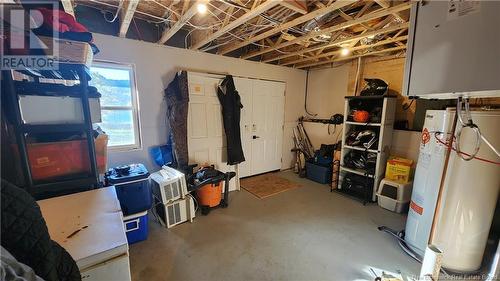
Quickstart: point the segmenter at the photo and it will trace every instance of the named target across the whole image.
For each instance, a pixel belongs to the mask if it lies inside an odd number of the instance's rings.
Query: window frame
[[[132,110],[132,118],[134,133],[134,143],[125,145],[118,145],[110,146],[108,143],[107,150],[113,152],[121,152],[135,150],[142,150],[142,137],[140,121],[140,111],[139,100],[138,98],[139,94],[136,81],[136,69],[135,64],[127,63],[121,63],[109,61],[99,60],[93,60],[91,67],[96,67],[112,69],[127,70],[129,73],[130,85],[132,102],[131,100],[131,106],[106,106],[100,105],[101,115],[103,110]]]

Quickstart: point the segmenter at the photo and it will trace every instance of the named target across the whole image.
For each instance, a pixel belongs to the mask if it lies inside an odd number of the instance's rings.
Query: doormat
[[[261,199],[296,188],[300,187],[300,185],[296,183],[290,181],[279,176],[274,173],[267,174],[241,179],[240,184],[243,188],[257,197]]]

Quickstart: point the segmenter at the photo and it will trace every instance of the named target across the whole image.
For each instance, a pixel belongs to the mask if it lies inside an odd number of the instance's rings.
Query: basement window
[[[133,65],[110,63],[94,63],[90,69],[92,79],[89,84],[97,88],[101,96],[100,102],[101,108],[102,122],[97,124],[109,135],[108,148],[114,150],[126,150],[141,148],[138,112],[139,112],[134,66]]]

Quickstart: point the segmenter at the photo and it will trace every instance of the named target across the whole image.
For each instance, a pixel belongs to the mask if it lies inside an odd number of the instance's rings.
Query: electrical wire
[[[132,20],[134,24],[134,26],[135,28],[140,41],[143,41],[141,32],[140,31],[137,26],[135,19],[134,17]]]
[[[498,157],[500,157],[500,153],[484,136],[481,132],[478,126],[473,122],[470,110],[469,98],[466,98],[464,103],[464,100],[459,96],[457,103],[456,112],[457,110],[457,118],[461,126],[459,127],[455,137],[456,137],[456,150],[458,154],[463,160],[468,161],[473,160],[479,151],[482,141],[488,145]],[[476,138],[475,146],[472,154],[462,153],[460,148],[461,146],[461,137],[462,131],[465,127],[470,128],[474,131]],[[462,114],[462,102],[465,109],[465,117],[467,120],[465,123]]]
[[[124,1],[125,0],[121,0],[123,1],[120,1],[115,15],[114,16],[111,20],[109,20],[106,18],[106,14],[104,14],[103,13],[105,21],[109,22],[110,23],[115,22],[118,16],[120,11],[122,8]],[[110,13],[112,12],[106,11],[104,12],[107,13],[106,12]]]
[[[165,22],[165,18],[164,18],[148,13],[137,10],[134,12],[137,14],[145,15],[145,16],[159,20],[161,20],[157,23]],[[103,2],[95,0],[88,0],[88,2],[91,2],[96,3],[110,7],[117,8],[118,6],[114,4],[106,3],[108,2]],[[95,9],[95,6],[89,5],[87,2],[87,5],[84,1],[80,3],[77,4],[80,5],[90,7]],[[146,21],[151,23],[155,23],[156,22],[144,19]],[[110,12],[108,11],[101,9],[101,12]],[[167,20],[173,22],[175,21],[169,20]]]
[[[403,110],[405,111],[409,109],[412,105],[414,103],[415,99],[413,99],[410,101],[411,102],[403,105]]]
[[[310,113],[308,110],[307,105],[308,95],[309,73],[309,68],[306,72],[306,77],[305,94],[304,107],[306,114],[308,114],[310,116],[317,116],[317,114]]]
[[[197,212],[199,208],[199,204],[195,197],[196,196],[194,196],[190,193],[188,193],[187,196],[191,197],[193,200],[195,204],[195,213]]]
[[[409,256],[415,260],[420,263],[422,263],[423,259],[423,257],[422,257],[410,248],[407,243],[404,239],[404,231],[401,231],[397,232],[385,226],[380,226],[379,225],[378,230],[386,233],[391,235],[392,236],[397,239],[399,245],[404,252]],[[450,276],[450,275],[447,270],[441,267],[440,271],[444,274],[448,276]]]
[[[180,14],[176,11],[165,5],[155,0],[148,0],[164,8],[169,11],[169,12],[174,14],[178,17],[180,17]]]
[[[453,144],[450,144],[451,140],[447,140],[446,142],[442,141],[438,136],[443,133],[439,132],[435,132],[435,137],[438,142],[446,147],[451,149],[459,154],[459,155],[462,154],[468,157],[473,157],[470,159],[474,159],[488,163],[498,165],[500,165],[500,162],[495,162],[497,161],[490,160],[475,156],[476,155],[472,156],[472,155],[459,150],[455,147],[453,147]],[[456,138],[454,142],[456,143]]]
[[[221,0],[221,2],[226,4],[227,5],[235,7],[243,10],[248,12],[250,9],[246,7],[240,5],[231,1],[225,0]],[[268,16],[263,13],[264,14],[260,14],[259,16],[267,20],[275,25],[278,25],[283,23],[283,21],[276,20]],[[291,30],[302,35],[306,33],[297,28],[291,27],[290,30]]]

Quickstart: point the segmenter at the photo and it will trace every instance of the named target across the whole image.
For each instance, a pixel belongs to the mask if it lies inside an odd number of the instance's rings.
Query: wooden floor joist
[[[72,0],[61,0],[61,3],[65,12],[73,16],[75,16],[74,8]]]
[[[157,43],[159,44],[163,44],[166,42],[185,25],[197,12],[197,7],[195,2],[190,8],[186,10],[179,20],[172,26],[168,29],[163,32],[161,37]]]
[[[233,21],[229,23],[215,32],[206,36],[205,38],[199,41],[194,43],[189,49],[198,49],[217,38],[224,34],[228,32],[248,21],[279,4],[279,1],[273,0],[268,0],[263,3],[259,5]]]
[[[377,52],[398,47],[404,48],[407,42],[409,9],[414,5],[414,1],[406,0],[393,1],[389,0],[153,0],[149,1],[133,0],[61,0],[62,7],[69,13],[74,14],[75,5],[85,5],[120,16],[119,36],[126,37],[131,22],[136,18],[155,24],[164,32],[159,33],[155,30],[151,32],[158,44],[179,45],[195,50],[251,60],[259,59],[262,63],[271,63],[290,67],[303,68],[307,65],[327,61],[351,59],[363,52]],[[344,57],[339,53],[341,48],[347,48],[353,55]],[[185,38],[171,38],[182,30]]]
[[[267,59],[262,60],[262,62],[269,62],[291,57],[303,54],[309,52],[313,51],[332,47],[341,45],[349,42],[353,40],[361,39],[378,35],[392,32],[397,31],[401,29],[408,28],[408,23],[404,23],[380,29],[349,37],[336,40],[332,42],[325,43],[312,46],[308,48],[298,50],[293,52],[289,52],[279,56],[274,56]]]
[[[329,34],[334,32],[339,31],[352,26],[366,22],[392,14],[396,12],[408,9],[411,7],[411,3],[405,3],[386,9],[382,9],[349,21],[344,22],[340,24],[322,30],[309,32],[309,33],[303,36],[298,37],[293,40],[279,44],[279,45],[268,48],[263,49],[253,53],[242,56],[243,59],[247,59],[273,51],[279,49],[296,44],[320,36],[324,34]]]
[[[384,53],[397,51],[406,49],[406,46],[397,46],[399,47],[395,47],[381,50],[377,51],[369,52],[361,54],[344,57],[338,58],[336,58],[332,60],[327,60],[316,62],[300,65],[296,67],[301,69],[306,68],[310,68],[310,67],[322,65],[327,64],[338,62],[346,60],[349,60],[360,57],[370,56]]]
[[[337,1],[329,6],[312,11],[307,14],[284,23],[278,25],[270,30],[257,35],[242,42],[237,43],[233,45],[228,46],[219,51],[218,54],[225,54],[263,39],[269,37],[286,30],[290,28],[311,20],[321,15],[323,15],[352,4],[356,2],[351,0],[345,0],[341,1]]]
[[[119,11],[120,13],[120,21],[119,36],[121,37],[125,37],[128,31],[130,24],[133,19],[139,0],[120,0],[123,1],[123,6],[121,11]]]
[[[318,60],[322,58],[326,58],[332,56],[337,56],[341,54],[341,50],[335,50],[335,51],[324,53],[314,56],[301,58],[301,59],[294,60],[280,64],[280,65],[285,66],[292,65],[309,61],[314,60]],[[377,43],[369,45],[363,45],[350,48],[350,52],[354,52],[357,51],[376,47],[398,42],[407,40],[408,36],[400,36],[398,37],[389,39],[377,42]]]

